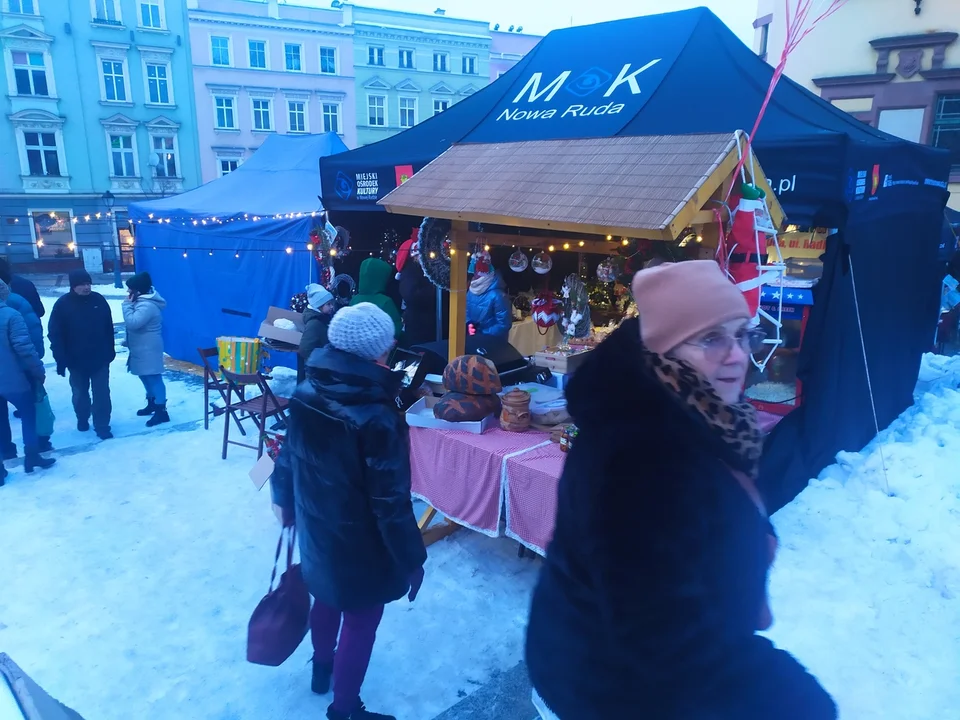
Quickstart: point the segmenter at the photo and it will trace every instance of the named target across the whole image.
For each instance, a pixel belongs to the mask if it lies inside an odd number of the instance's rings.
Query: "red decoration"
[[[559,323],[562,314],[563,308],[562,302],[551,292],[545,292],[537,296],[531,303],[532,318],[537,326],[541,328],[548,328]]]

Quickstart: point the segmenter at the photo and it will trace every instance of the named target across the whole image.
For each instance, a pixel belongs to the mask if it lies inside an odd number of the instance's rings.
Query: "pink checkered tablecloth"
[[[540,433],[510,433],[497,428],[481,434],[410,427],[412,486],[414,496],[429,504],[454,522],[491,537],[498,537],[503,493],[503,463],[505,458],[539,444],[548,437]]]
[[[565,456],[558,443],[549,443],[506,460],[505,504],[506,508],[506,535],[543,556],[553,534],[556,516],[558,482],[563,469]]]

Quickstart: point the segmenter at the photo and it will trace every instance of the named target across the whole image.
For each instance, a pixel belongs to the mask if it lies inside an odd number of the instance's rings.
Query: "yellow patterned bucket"
[[[243,374],[254,374],[259,371],[264,352],[260,339],[244,337],[218,337],[217,342],[219,357],[219,365],[234,373]]]

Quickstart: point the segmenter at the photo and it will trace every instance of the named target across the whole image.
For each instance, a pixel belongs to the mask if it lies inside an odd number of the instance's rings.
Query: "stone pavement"
[[[522,662],[512,668],[496,675],[485,685],[434,719],[435,720],[539,720],[539,715],[532,704],[531,697],[532,690],[527,674],[525,664]]]

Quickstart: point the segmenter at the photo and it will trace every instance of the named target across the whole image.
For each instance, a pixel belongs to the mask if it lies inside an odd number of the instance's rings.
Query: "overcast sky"
[[[431,13],[438,8],[445,9],[447,15],[461,18],[487,20],[491,23],[500,23],[502,31],[512,25],[523,26],[525,32],[543,34],[558,28],[650,14],[660,13],[706,5],[748,44],[752,45],[754,32],[752,24],[756,17],[757,0],[355,0],[356,4],[399,10]],[[330,6],[327,0],[293,0],[298,3]]]

